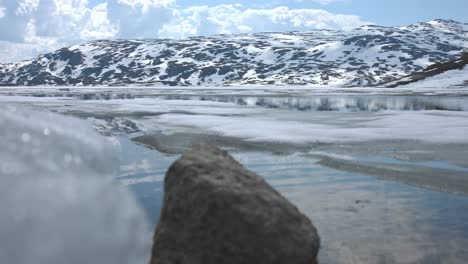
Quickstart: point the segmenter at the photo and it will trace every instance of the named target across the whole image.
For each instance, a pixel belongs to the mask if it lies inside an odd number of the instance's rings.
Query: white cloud
[[[132,8],[136,8],[136,7],[140,8],[145,12],[150,9],[154,7],[168,7],[173,5],[177,2],[174,0],[117,0],[117,3],[132,7]]]
[[[351,1],[349,0],[312,0],[313,2],[317,2],[321,4],[322,5],[327,5],[331,3],[338,2]],[[301,2],[299,3],[306,2],[306,0],[305,0],[293,0],[296,2]]]
[[[175,0],[108,0],[108,17],[111,23],[117,26],[119,30],[116,35],[116,37],[123,38],[151,38],[158,37],[158,32],[161,27],[173,19],[175,14]]]
[[[319,3],[323,5],[325,5],[329,4],[333,2],[337,2],[341,0],[319,0]]]
[[[194,35],[200,35],[240,33],[281,31],[300,31],[318,29],[331,29],[348,30],[362,25],[367,24],[358,17],[353,15],[347,15],[333,14],[324,10],[312,9],[290,9],[286,7],[279,7],[271,9],[252,9],[242,10],[232,5],[221,5],[213,7],[200,6],[178,11],[177,16],[169,23],[165,25],[159,32],[160,36],[176,38]]]
[[[94,7],[91,11],[89,15],[90,16],[80,33],[80,38],[85,40],[90,39],[103,39],[115,37],[119,30],[118,26],[115,25],[110,22],[107,15],[108,13],[107,3],[103,3]]]
[[[17,3],[17,7],[15,10],[15,14],[19,16],[20,15],[26,15],[31,13],[37,9],[40,2],[40,0],[24,0],[22,1],[18,1]],[[13,4],[16,1],[12,1]]]
[[[3,16],[0,25],[0,50],[13,49],[14,45],[18,45],[18,50],[27,49],[32,46],[36,47],[31,51],[46,50],[48,46],[50,51],[60,45],[70,45],[95,39],[118,38],[158,38],[162,37],[181,38],[198,35],[207,35],[225,33],[244,33],[274,31],[308,30],[325,28],[330,29],[341,29],[345,30],[365,24],[358,16],[335,14],[320,9],[290,9],[286,7],[279,7],[271,9],[243,9],[242,5],[195,6],[179,10],[175,0],[106,0],[99,4],[92,6],[88,0],[8,0],[4,3],[0,0],[0,17]],[[0,52],[0,62],[24,59],[30,56],[30,52],[22,52],[17,56],[6,56]]]
[[[67,43],[63,43],[58,41],[50,42],[42,42],[24,43],[20,43],[8,41],[0,41],[0,63],[9,62],[15,62],[23,60],[32,58],[35,56],[55,50],[68,45]]]
[[[101,18],[107,18],[107,12],[104,5],[100,5],[90,8],[87,0],[9,0],[6,4],[6,13],[0,25],[0,40],[22,43],[32,43],[28,40],[42,38],[54,38],[72,41],[83,41],[81,31],[89,31],[95,34],[87,34],[88,39],[95,35],[109,37],[114,29]]]

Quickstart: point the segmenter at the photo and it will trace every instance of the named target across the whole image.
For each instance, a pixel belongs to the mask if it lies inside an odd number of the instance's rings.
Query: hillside
[[[27,85],[124,85],[132,84],[143,85],[165,84],[176,85],[282,85],[347,86],[372,86],[397,80],[415,72],[421,72],[431,64],[453,60],[468,44],[468,24],[447,20],[435,20],[430,22],[401,27],[363,26],[352,31],[336,31],[324,30],[304,32],[270,33],[235,35],[219,35],[208,37],[195,37],[183,40],[159,39],[131,40],[100,40],[65,48],[25,61],[13,64],[0,64],[0,85],[6,86]]]
[[[433,87],[460,86],[464,86],[468,85],[468,52],[463,52],[460,57],[455,60],[431,65],[422,71],[414,73],[397,80],[382,84],[383,86],[391,88],[403,86],[420,87],[432,88]]]

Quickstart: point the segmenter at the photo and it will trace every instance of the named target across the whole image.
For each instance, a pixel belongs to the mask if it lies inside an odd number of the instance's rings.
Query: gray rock
[[[224,151],[212,146],[203,144],[194,146],[170,167],[165,178],[165,196],[160,220],[154,235],[151,264],[236,264],[249,263],[256,264],[269,263],[307,264],[316,263],[320,240],[316,229],[307,217],[259,176],[247,170]]]

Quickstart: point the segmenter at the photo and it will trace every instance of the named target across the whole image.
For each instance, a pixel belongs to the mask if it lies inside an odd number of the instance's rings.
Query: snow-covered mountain
[[[41,55],[33,59],[13,64],[0,64],[0,85],[102,85],[151,84],[160,83],[175,85],[240,85],[249,84],[290,85],[369,86],[396,80],[415,72],[421,71],[433,63],[454,60],[464,48],[468,48],[468,24],[439,19],[425,23],[419,23],[402,27],[364,26],[351,31],[336,31],[324,30],[304,32],[268,33],[233,35],[220,35],[208,37],[195,37],[183,40],[158,39],[132,40],[101,40],[58,50],[52,53]]]
[[[411,87],[418,88],[422,87],[431,88],[452,87],[459,86],[468,86],[468,52],[463,52],[460,57],[455,60],[441,63],[436,63],[428,67],[423,71],[417,72],[409,75],[397,80],[381,84],[381,86],[388,87]]]

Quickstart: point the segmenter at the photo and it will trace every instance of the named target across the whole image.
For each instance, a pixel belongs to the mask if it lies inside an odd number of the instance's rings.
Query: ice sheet
[[[339,125],[321,124],[304,121],[293,121],[271,117],[233,117],[204,115],[190,116],[178,114],[166,114],[157,118],[158,122],[168,125],[183,126],[190,126],[210,132],[233,137],[240,137],[252,141],[277,141],[293,143],[328,143],[379,140],[416,140],[445,143],[468,142],[468,113],[450,113],[442,111],[407,112],[388,111],[380,114],[375,114],[375,119],[362,122],[357,126],[351,121],[347,124]]]
[[[466,89],[455,90],[448,95],[406,95],[406,90],[395,90],[393,95],[379,96],[385,92],[378,89],[356,90],[352,93],[343,93],[339,91],[327,93],[298,90],[261,90],[255,89],[251,91],[239,90],[201,90],[193,91],[189,89],[164,90],[139,88],[94,88],[83,91],[79,89],[57,92],[57,89],[48,88],[25,91],[5,89],[4,93],[13,93],[13,96],[0,96],[0,101],[5,103],[22,104],[43,108],[48,108],[58,112],[77,114],[88,116],[110,116],[122,119],[109,121],[108,117],[95,123],[105,128],[105,122],[112,124],[130,124],[126,121],[134,122],[135,128],[131,131],[149,132],[178,126],[187,129],[195,129],[228,136],[244,138],[253,141],[276,141],[292,143],[319,143],[386,140],[417,140],[448,143],[468,141],[468,121],[467,102],[462,95],[466,93]],[[83,100],[81,94],[131,94],[134,99],[92,100]],[[452,111],[428,111],[431,109],[443,109]],[[356,113],[341,113],[340,111],[351,112],[358,110]],[[32,97],[33,92],[42,97]],[[425,90],[430,94],[437,90]],[[389,111],[384,109],[401,110],[403,111]]]

